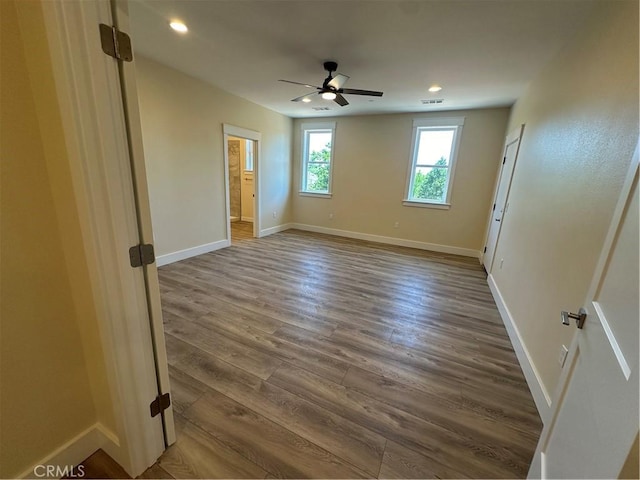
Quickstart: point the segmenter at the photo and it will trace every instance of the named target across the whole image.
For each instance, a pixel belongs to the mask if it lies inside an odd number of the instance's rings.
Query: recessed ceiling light
[[[171,21],[170,23],[170,27],[174,30],[180,33],[186,33],[188,30],[187,26],[183,23],[179,21]]]
[[[307,103],[311,102],[311,99],[307,97],[306,97],[302,99],[302,102]]]
[[[438,92],[442,90],[442,87],[436,84],[433,84],[428,90],[428,91],[433,93]]]
[[[334,100],[336,97],[336,93],[332,92],[326,92],[322,93],[322,98],[328,100]]]

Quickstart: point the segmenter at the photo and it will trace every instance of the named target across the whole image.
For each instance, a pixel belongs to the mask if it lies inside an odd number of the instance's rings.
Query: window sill
[[[303,196],[321,198],[332,198],[332,193],[309,192],[307,191],[299,191],[299,196]]]
[[[404,206],[415,207],[425,208],[442,209],[447,210],[451,208],[451,204],[445,203],[440,203],[424,202],[408,200],[403,200],[402,203]]]

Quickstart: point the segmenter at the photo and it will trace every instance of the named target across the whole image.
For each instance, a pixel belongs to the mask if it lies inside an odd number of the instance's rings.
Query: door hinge
[[[151,417],[155,417],[156,416],[168,408],[171,404],[170,395],[169,393],[164,393],[166,394],[159,395],[152,401],[150,405],[150,409]]]
[[[492,211],[495,211],[496,205],[494,202],[493,206]]]
[[[136,245],[130,248],[129,253],[130,263],[132,267],[139,267],[144,265],[148,265],[154,263],[155,259],[153,245],[149,244],[142,244],[140,245]]]
[[[487,249],[487,248],[485,245],[483,252],[484,253],[486,253]]]
[[[506,156],[504,156],[503,159],[503,166],[505,164],[506,160]]]
[[[123,61],[130,62],[133,60],[132,47],[130,38],[126,33],[122,32],[115,27],[104,24],[100,24],[99,26],[102,50],[108,55]]]

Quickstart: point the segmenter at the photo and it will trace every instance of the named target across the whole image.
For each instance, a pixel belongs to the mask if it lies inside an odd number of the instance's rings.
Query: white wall
[[[261,229],[264,229],[290,222],[291,154],[291,119],[247,101],[150,59],[137,56],[136,63],[138,78],[141,116],[156,252],[160,256],[213,243],[226,238],[226,222],[224,180],[224,153],[222,125],[226,123],[262,133],[261,154],[258,160],[260,171],[260,199],[262,207]]]
[[[505,216],[495,259],[505,259],[501,270],[496,260],[492,274],[519,331],[543,390],[549,395],[553,393],[561,371],[557,358],[562,344],[568,345],[576,329],[563,327],[560,321],[560,310],[577,311],[583,304],[608,225],[638,138],[638,3],[634,1],[616,1],[601,5],[581,32],[544,70],[515,105],[510,120],[510,129],[524,122],[526,126],[513,179],[509,210]]]
[[[334,140],[333,195],[331,199],[300,196],[301,125],[319,119],[301,119],[294,122],[294,175],[293,216],[296,223],[350,231],[446,246],[478,252],[483,246],[487,207],[490,203],[496,175],[500,163],[509,108],[490,109],[448,112],[341,117],[321,120],[336,122],[336,136]],[[447,210],[402,206],[410,160],[413,118],[465,116],[465,121],[455,174],[451,209]],[[333,220],[329,219],[329,213],[335,214]]]

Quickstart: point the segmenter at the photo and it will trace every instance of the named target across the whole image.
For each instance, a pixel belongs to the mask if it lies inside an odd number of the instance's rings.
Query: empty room
[[[0,476],[14,478],[638,478],[639,264],[638,186],[639,140],[639,5],[637,0],[323,1],[114,0],[110,2],[48,2],[2,1],[2,278]]]

